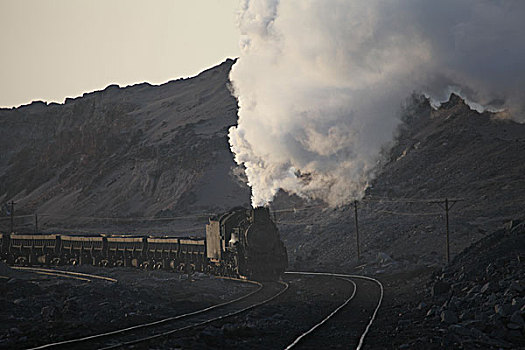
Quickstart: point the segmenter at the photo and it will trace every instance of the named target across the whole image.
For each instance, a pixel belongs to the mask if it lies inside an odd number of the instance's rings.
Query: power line
[[[134,221],[165,221],[189,219],[200,218],[207,218],[216,215],[215,213],[202,213],[185,215],[181,216],[161,217],[114,217],[92,216],[85,216],[69,215],[45,213],[39,213],[40,217],[50,217],[57,218],[97,220]],[[397,203],[443,203],[445,199],[424,199],[402,198],[374,197],[370,197],[360,200],[366,202]],[[313,206],[308,206],[299,208],[295,207],[291,207],[273,210],[274,213],[296,212],[327,207],[326,205],[317,205]],[[415,213],[415,214],[381,210],[373,210],[376,212],[400,215],[437,215],[434,213]],[[12,217],[16,219],[31,217],[32,219],[35,215],[19,215]],[[453,198],[448,201],[454,203],[465,199]],[[0,220],[10,220],[11,216],[6,217],[0,217]]]
[[[60,218],[73,219],[102,220],[111,221],[111,220],[120,221],[167,221],[187,219],[202,218],[207,218],[214,215],[207,213],[191,215],[184,216],[170,217],[132,217],[134,218],[126,217],[108,217],[86,216],[65,215],[57,214],[53,214],[39,213],[39,217],[44,217]],[[18,216],[19,218],[24,217],[33,217],[33,215],[26,215],[22,216]]]
[[[14,219],[25,218],[29,217],[33,218],[35,216],[33,215],[21,215],[17,216],[13,216]],[[10,217],[0,217],[0,220],[9,220],[12,218]]]
[[[277,223],[275,224],[292,225],[315,225],[312,223],[304,223],[296,221],[297,222],[291,222],[287,221],[289,222],[283,221],[278,221],[274,223]]]
[[[394,215],[409,216],[431,216],[442,215],[442,213],[441,212],[421,213],[400,212],[396,211],[380,210],[379,210],[373,210],[374,213],[382,213]]]
[[[362,201],[368,201],[372,202],[377,201],[387,203],[441,203],[445,200],[442,198],[420,199],[406,198],[396,198],[376,197],[370,197],[366,198],[363,198]],[[464,198],[452,198],[448,200],[451,201],[460,201],[467,200]]]
[[[316,206],[311,206],[299,208],[293,207],[275,210],[273,210],[274,213],[291,212],[303,211],[306,210],[320,208],[326,208],[326,206],[320,205]]]

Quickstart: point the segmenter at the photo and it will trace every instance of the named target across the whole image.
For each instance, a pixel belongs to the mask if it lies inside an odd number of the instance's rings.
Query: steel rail
[[[87,278],[74,276],[60,273],[54,273],[50,272],[38,271],[28,270],[36,274],[50,276],[61,277],[66,278],[79,280],[87,282],[92,282],[92,280]]]
[[[97,349],[100,350],[104,350],[117,349],[123,347],[135,345],[157,339],[171,335],[175,333],[188,330],[209,324],[213,322],[225,319],[234,316],[238,315],[244,312],[254,308],[265,304],[273,300],[287,291],[289,287],[288,283],[281,281],[277,282],[285,287],[284,288],[269,298],[246,307],[236,311],[231,312],[227,314],[212,318],[205,321],[175,329],[164,332],[150,336],[126,342],[117,344],[102,348]]]
[[[206,312],[244,299],[258,292],[262,289],[262,284],[258,282],[226,277],[220,277],[218,278],[238,281],[240,282],[253,284],[258,286],[257,289],[247,294],[232,300],[191,312],[171,317],[151,322],[137,325],[112,331],[79,338],[72,339],[48,344],[29,349],[29,350],[48,349],[62,347],[66,345],[79,344],[120,334],[123,334],[132,331],[156,326],[176,320]]]
[[[365,338],[369,331],[372,324],[375,320],[378,311],[382,303],[384,295],[384,288],[381,282],[374,278],[366,276],[349,274],[326,273],[320,272],[294,272],[285,272],[286,274],[309,275],[316,275],[338,277],[342,278],[361,279],[373,282],[379,286],[380,290],[380,296],[376,307],[366,327],[359,340],[358,347],[357,345],[356,350],[361,350]],[[291,344],[285,349],[289,349],[294,346],[295,346],[296,342]],[[337,311],[342,308],[343,307],[339,307]],[[315,326],[316,328],[321,325]],[[355,292],[357,288],[353,291]],[[301,339],[303,336],[301,334]],[[299,341],[296,339],[297,343]]]
[[[57,274],[61,274],[75,276],[85,277],[89,279],[96,279],[103,280],[115,283],[117,282],[117,280],[113,278],[102,276],[84,273],[75,272],[63,270],[51,269],[41,268],[25,267],[17,266],[13,266],[10,268],[21,270],[26,270],[36,272],[48,273]]]
[[[302,334],[298,337],[289,345],[284,349],[287,350],[291,349],[294,347],[305,337],[316,330],[317,328],[321,326],[331,318],[341,309],[347,305],[354,297],[356,293],[357,289],[357,285],[352,280],[344,278],[338,277],[352,284],[354,288],[352,293],[350,297],[348,298],[340,305],[321,321],[316,324],[307,331]]]

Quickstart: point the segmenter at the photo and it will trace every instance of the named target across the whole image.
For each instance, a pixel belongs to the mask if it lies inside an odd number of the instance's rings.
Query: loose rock
[[[445,310],[441,312],[441,321],[448,324],[457,323],[458,321],[458,319],[456,315],[453,311],[447,310]]]

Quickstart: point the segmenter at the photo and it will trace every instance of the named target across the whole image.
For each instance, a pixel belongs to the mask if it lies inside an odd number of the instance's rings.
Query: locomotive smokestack
[[[251,210],[251,216],[252,222],[266,222],[270,220],[270,215],[269,208],[267,207],[257,207]]]

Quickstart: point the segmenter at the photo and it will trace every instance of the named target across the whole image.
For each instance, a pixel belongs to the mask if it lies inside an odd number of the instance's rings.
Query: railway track
[[[116,279],[108,277],[91,274],[74,272],[70,271],[53,269],[39,268],[30,267],[12,266],[11,268],[13,269],[31,272],[42,275],[58,277],[80,280],[86,282],[91,282],[95,280],[109,281],[115,283],[118,281]]]
[[[368,320],[364,329],[360,333],[359,339],[356,346],[356,350],[360,350],[372,324],[375,320],[378,311],[382,303],[384,293],[384,289],[382,284],[379,280],[366,276],[342,274],[311,272],[286,272],[287,275],[306,276],[322,276],[339,278],[346,281],[353,286],[353,290],[350,296],[334,309],[331,313],[295,338],[293,342],[286,346],[284,350],[287,350],[301,346],[312,348],[316,347],[320,344],[307,346],[304,343],[308,338],[313,336],[315,332],[319,332],[322,326],[326,323],[342,310],[346,306],[355,299],[358,292],[358,284],[353,280],[371,282],[379,287],[379,295],[378,300]],[[349,346],[352,340],[348,339],[341,339],[341,342]]]
[[[284,276],[290,287],[290,292],[268,305],[223,322],[219,322],[211,326],[208,332],[201,339],[202,331],[188,333],[159,348],[206,348],[204,347],[250,349],[254,348],[289,349],[319,349],[335,347],[349,349],[362,349],[366,337],[380,307],[383,296],[382,284],[375,279],[363,276],[323,273],[299,273],[288,273]],[[214,334],[214,340],[207,334]]]
[[[169,342],[175,340],[169,336],[184,332],[184,338],[194,330],[198,332],[205,326],[214,322],[221,322],[274,300],[288,290],[288,284],[284,282],[268,282],[263,284],[251,281],[243,281],[257,285],[257,289],[239,298],[192,312],[176,316],[113,331],[39,346],[32,349],[102,349],[147,348],[154,346],[162,348],[169,348]],[[347,348],[361,349],[367,334],[374,321],[383,299],[383,286],[378,280],[365,276],[327,273],[293,272],[287,272],[286,276],[297,278],[308,277],[334,278],[340,280],[338,290],[347,291],[340,294],[341,300],[339,304],[333,303],[333,309],[326,312],[315,324],[311,324],[294,336],[293,340],[287,345],[279,345],[283,349],[308,348],[319,348],[333,340],[333,327],[341,327],[341,319],[344,319],[345,330],[337,333],[337,340]],[[70,277],[85,278],[92,275],[83,274],[74,275],[68,271],[58,271],[62,273],[70,273]],[[45,269],[34,269],[44,273],[58,272],[57,270]],[[364,294],[369,297],[365,300]]]
[[[258,285],[256,290],[236,299],[192,312],[152,322],[104,333],[96,334],[91,336],[42,345],[32,349],[68,349],[73,347],[77,349],[114,349],[130,347],[135,347],[141,344],[147,344],[151,342],[156,342],[176,333],[201,327],[213,322],[229,318],[264,304],[276,298],[288,289],[288,284],[283,282],[272,282],[262,283],[251,281],[242,281]]]

